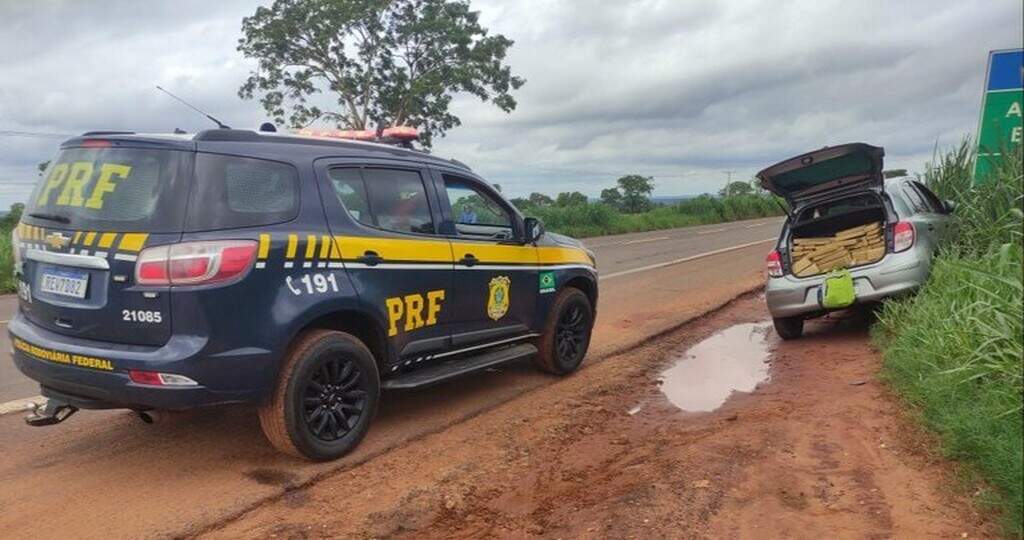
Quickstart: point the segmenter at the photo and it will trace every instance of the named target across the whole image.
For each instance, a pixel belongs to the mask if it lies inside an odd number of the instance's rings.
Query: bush
[[[670,206],[657,206],[643,213],[624,213],[602,202],[588,202],[569,206],[522,204],[520,209],[527,215],[539,218],[543,221],[547,230],[579,238],[604,235],[665,229],[779,215],[784,213],[783,208],[770,195],[756,194],[745,194],[721,198],[705,194]]]
[[[1019,537],[1024,533],[1024,469],[1024,432],[1024,385],[1021,378],[1024,367],[1024,285],[1021,280],[1024,258],[1021,230],[1024,225],[1021,155],[1008,154],[1003,163],[977,186],[971,181],[972,154],[967,140],[956,149],[938,157],[926,168],[923,178],[939,196],[959,203],[954,218],[958,237],[936,257],[930,278],[916,297],[885,303],[874,336],[883,350],[885,379],[920,415],[924,425],[939,434],[944,454],[964,462],[986,480],[996,491],[983,496],[981,502],[1002,509],[1008,534]]]
[[[11,239],[11,233],[13,226],[9,224],[0,224],[0,293],[7,293],[14,292],[15,288],[15,284],[13,274],[13,257]]]

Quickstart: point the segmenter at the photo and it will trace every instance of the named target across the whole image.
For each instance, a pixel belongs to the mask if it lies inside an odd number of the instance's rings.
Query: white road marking
[[[640,239],[622,242],[622,245],[626,245],[657,241],[667,240],[671,238],[668,236],[661,236],[663,237],[648,238],[644,239]]]
[[[764,239],[728,247],[687,257],[640,267],[602,275],[599,276],[599,280],[603,280],[631,274],[675,265],[719,254],[741,249],[763,243],[778,240],[774,237]]]
[[[28,398],[15,400],[0,404],[0,416],[27,411],[31,409],[34,404],[37,407],[41,407],[47,402],[46,398],[40,395]]]
[[[0,324],[5,324],[9,323],[9,320],[0,320]]]
[[[703,235],[710,234],[720,232],[727,231],[731,229],[727,227],[728,228],[722,228],[714,229],[706,231],[700,231],[696,234]]]
[[[769,223],[756,223],[758,224],[753,224],[745,226],[747,229],[759,227],[767,225]]]

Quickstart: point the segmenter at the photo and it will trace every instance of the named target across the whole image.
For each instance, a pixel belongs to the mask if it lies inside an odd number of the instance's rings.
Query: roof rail
[[[135,134],[135,132],[131,131],[102,130],[96,131],[89,131],[82,134],[81,136],[86,136],[109,135],[122,135]]]

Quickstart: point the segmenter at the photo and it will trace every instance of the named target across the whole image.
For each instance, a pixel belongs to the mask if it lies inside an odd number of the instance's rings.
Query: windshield
[[[27,202],[23,221],[44,227],[104,231],[179,232],[182,225],[187,188],[189,153],[180,151],[114,147],[66,148],[61,150],[41,175],[33,194]]]

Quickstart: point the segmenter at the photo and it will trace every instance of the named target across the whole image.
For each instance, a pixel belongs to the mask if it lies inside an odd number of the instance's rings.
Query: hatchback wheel
[[[540,369],[555,374],[563,375],[575,371],[584,359],[590,342],[593,323],[593,309],[588,297],[581,290],[574,288],[566,288],[559,292],[555,300],[543,333],[539,340],[539,352],[534,362]]]
[[[379,376],[373,355],[360,340],[347,333],[328,330],[312,330],[301,335],[292,347],[285,361],[271,402],[260,408],[259,415],[262,428],[269,441],[279,450],[292,455],[320,461],[336,459],[353,449],[364,438],[377,407],[380,391]]]
[[[773,318],[773,323],[777,334],[784,340],[799,339],[802,335],[804,324],[804,318],[798,317]]]

